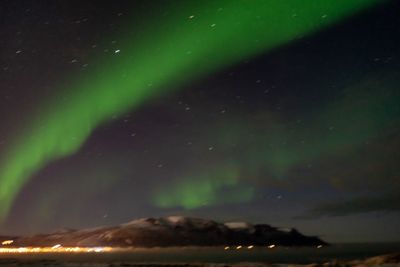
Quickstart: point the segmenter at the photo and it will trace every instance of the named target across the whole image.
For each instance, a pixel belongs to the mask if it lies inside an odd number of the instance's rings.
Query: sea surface
[[[279,247],[271,249],[266,247],[255,247],[251,249],[243,248],[238,250],[234,248],[227,250],[222,247],[217,247],[197,248],[193,247],[183,248],[163,248],[141,249],[134,249],[127,251],[119,251],[103,253],[71,253],[65,254],[61,253],[31,254],[6,254],[0,255],[0,259],[11,258],[16,258],[24,260],[34,260],[47,259],[72,262],[99,262],[103,263],[120,262],[145,263],[227,263],[250,262],[278,263],[283,264],[303,264],[324,262],[336,259],[341,260],[347,260],[360,259],[385,254],[400,252],[400,243],[381,243],[361,244],[336,244],[321,248],[289,248]]]

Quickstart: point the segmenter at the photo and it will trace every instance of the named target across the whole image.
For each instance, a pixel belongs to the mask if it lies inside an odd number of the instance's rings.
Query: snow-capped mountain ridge
[[[315,246],[327,244],[318,238],[305,236],[294,229],[283,231],[271,226],[267,224],[253,224],[245,222],[233,222],[221,223],[211,220],[179,216],[168,216],[170,217],[152,218],[143,218],[131,221],[117,226],[107,227],[100,227],[88,229],[77,230],[59,231],[54,233],[37,235],[29,237],[21,237],[15,238],[14,244],[17,246],[52,246],[55,244],[61,244],[64,246],[103,246],[126,247],[158,247],[181,246],[204,246],[257,245],[261,246],[273,244],[287,246]]]

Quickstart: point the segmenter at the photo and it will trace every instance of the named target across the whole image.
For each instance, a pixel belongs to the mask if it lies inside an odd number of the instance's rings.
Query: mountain
[[[251,245],[260,246],[274,245],[279,246],[313,246],[326,245],[325,242],[316,237],[305,236],[294,229],[281,229],[265,224],[252,224],[244,222],[236,222],[220,223],[210,220],[177,216],[159,218],[145,218],[132,221],[118,226],[108,227],[101,227],[81,230],[65,229],[49,234],[43,234],[26,237],[18,237],[14,239],[13,246],[52,246],[59,244],[70,247],[78,246],[83,247],[108,246],[117,247],[158,247],[181,246],[236,246],[238,245],[247,246]]]

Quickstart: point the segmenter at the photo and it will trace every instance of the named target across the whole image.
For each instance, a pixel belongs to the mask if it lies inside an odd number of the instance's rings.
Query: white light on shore
[[[271,249],[276,247],[276,245],[272,244],[273,245],[270,245],[267,247]]]
[[[1,244],[4,245],[9,245],[13,243],[15,241],[11,240],[4,240],[4,242],[3,240]]]

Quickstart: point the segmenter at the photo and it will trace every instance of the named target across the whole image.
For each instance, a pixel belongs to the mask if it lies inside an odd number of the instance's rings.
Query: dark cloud
[[[391,193],[391,194],[384,195],[371,197],[372,196],[365,196],[339,202],[335,202],[331,203],[323,204],[314,208],[304,215],[297,218],[304,219],[313,219],[323,217],[345,216],[363,213],[378,212],[400,212],[400,194]]]

